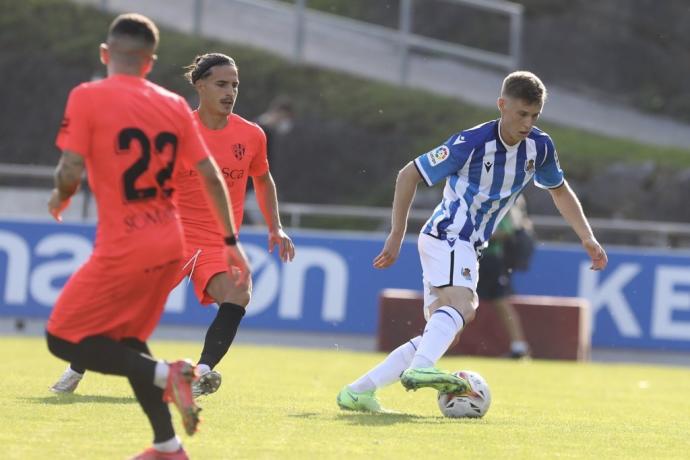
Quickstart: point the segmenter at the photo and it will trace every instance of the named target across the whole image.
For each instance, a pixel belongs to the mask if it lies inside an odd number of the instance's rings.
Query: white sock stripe
[[[445,314],[451,318],[456,326],[457,328],[457,322],[453,316],[449,313],[446,311],[441,309],[437,309],[434,313],[434,315],[441,313]]]
[[[460,312],[451,306],[443,306],[439,308],[433,313],[442,312],[449,316],[453,320],[458,331],[459,331],[464,327],[465,323],[464,318]]]
[[[418,346],[421,339],[421,336],[417,336],[409,340],[410,345],[411,344],[415,351],[418,349]]]

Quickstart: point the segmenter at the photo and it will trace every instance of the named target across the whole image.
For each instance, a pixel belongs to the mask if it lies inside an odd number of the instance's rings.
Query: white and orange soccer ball
[[[461,395],[450,393],[445,393],[439,392],[437,400],[440,411],[444,416],[454,418],[479,418],[484,416],[488,410],[491,404],[491,394],[488,385],[482,376],[475,372],[467,370],[462,370],[452,373],[455,375],[465,379],[470,383],[471,389],[470,393]]]

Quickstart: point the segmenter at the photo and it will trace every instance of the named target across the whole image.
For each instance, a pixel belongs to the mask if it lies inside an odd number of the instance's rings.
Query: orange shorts
[[[168,296],[179,276],[182,259],[175,256],[176,252],[181,255],[181,244],[178,251],[170,251],[171,255],[157,262],[149,260],[138,264],[135,270],[123,271],[122,261],[109,260],[92,256],[68,281],[62,291],[54,307],[47,324],[47,331],[53,335],[70,342],[76,343],[89,336],[101,335],[117,340],[125,338],[135,338],[146,342],[158,323]]]
[[[185,276],[189,276],[194,286],[195,295],[202,305],[216,304],[216,300],[207,293],[206,289],[211,279],[218,274],[227,273],[229,270],[225,257],[225,250],[223,246],[193,246],[188,249],[185,260],[182,276],[177,280],[181,281]]]

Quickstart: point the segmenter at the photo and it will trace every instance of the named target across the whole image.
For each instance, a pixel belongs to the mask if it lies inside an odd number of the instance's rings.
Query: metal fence
[[[348,31],[367,36],[373,36],[394,44],[398,50],[399,60],[399,82],[405,84],[408,77],[411,53],[417,51],[452,56],[511,71],[519,67],[521,50],[524,6],[504,0],[440,0],[453,4],[487,12],[501,16],[505,16],[509,19],[508,48],[504,54],[426,36],[414,33],[415,17],[414,12],[415,2],[420,2],[425,0],[399,0],[399,16],[397,29],[378,25],[316,10],[309,7],[309,0],[295,0],[291,3],[269,0],[225,0],[226,2],[247,5],[269,13],[293,16],[294,38],[293,60],[300,62],[304,59],[306,43],[310,40],[310,26],[318,26],[335,31],[340,30]],[[203,34],[203,20],[206,14],[212,14],[206,7],[206,0],[190,0],[190,16],[192,20],[192,33]],[[107,10],[112,6],[111,0],[99,0],[100,9]]]
[[[390,227],[391,208],[382,207],[300,203],[285,203],[280,203],[280,212],[284,223],[291,228],[360,228],[385,231]],[[671,247],[690,247],[690,223],[640,221],[636,220],[591,218],[589,222],[602,242],[638,246]],[[29,179],[43,181],[43,186],[49,188],[55,168],[44,166],[5,164],[0,163],[0,184],[7,186],[9,178],[20,183]],[[537,235],[541,241],[576,241],[576,236],[567,223],[559,216],[531,215]],[[88,220],[96,218],[90,192],[85,181],[80,191],[82,197],[81,220]],[[412,209],[409,216],[410,228],[421,225],[429,216],[430,209]],[[251,215],[258,213],[258,207],[255,201],[249,200],[246,204],[247,213]],[[26,209],[27,216],[33,216],[37,214],[36,210]],[[3,189],[0,185],[0,200],[2,200]]]

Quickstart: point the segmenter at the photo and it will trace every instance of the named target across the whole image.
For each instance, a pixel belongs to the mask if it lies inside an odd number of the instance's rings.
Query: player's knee
[[[475,292],[467,288],[457,288],[445,293],[447,298],[441,300],[444,304],[453,307],[463,318],[466,325],[476,317],[476,309],[478,306],[478,298]]]
[[[244,291],[240,292],[238,296],[238,301],[237,303],[246,309],[246,308],[249,303],[251,299],[251,294],[248,289]]]
[[[470,308],[465,308],[460,311],[466,324],[471,323],[469,322],[473,321],[476,316],[476,309],[472,307],[468,307]]]
[[[244,308],[248,305],[251,299],[251,292],[247,289],[236,289],[226,293],[223,297],[221,303],[230,303],[238,305]]]

